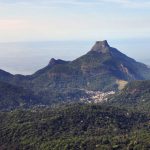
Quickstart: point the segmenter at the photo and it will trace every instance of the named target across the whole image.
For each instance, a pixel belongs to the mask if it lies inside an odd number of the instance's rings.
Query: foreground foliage
[[[37,108],[30,110],[17,110],[10,112],[0,112],[0,149],[9,149],[13,150],[20,149],[34,149],[47,150],[52,149],[56,150],[63,149],[85,149],[89,150],[93,149],[108,150],[112,149],[116,150],[123,149],[133,149],[137,150],[146,149],[150,149],[150,127],[149,116],[146,114],[138,112],[129,111],[110,106],[96,105],[91,105],[71,104],[73,105],[62,106],[54,108],[46,108],[48,109]]]

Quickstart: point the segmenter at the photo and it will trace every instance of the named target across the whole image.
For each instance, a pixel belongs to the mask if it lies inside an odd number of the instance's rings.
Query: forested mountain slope
[[[99,149],[108,150],[113,149],[118,150],[135,149],[139,150],[144,149],[150,149],[150,131],[149,116],[145,114],[140,112],[136,112],[128,111],[124,109],[120,109],[112,106],[88,105],[75,104],[73,105],[63,106],[54,108],[25,110],[18,110],[11,112],[0,112],[0,118],[1,122],[0,127],[0,149],[9,149],[13,150],[20,149],[34,149],[47,150],[51,149],[53,150],[64,149],[68,150],[73,149],[85,149],[89,150],[93,149]]]

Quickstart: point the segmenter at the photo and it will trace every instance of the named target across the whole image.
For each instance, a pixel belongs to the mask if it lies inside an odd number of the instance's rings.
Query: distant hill
[[[13,75],[4,71],[0,70],[0,81],[9,83],[15,86],[19,86],[25,89],[32,91],[34,95],[38,95],[40,98],[40,103],[49,104],[70,101],[80,101],[80,99],[86,96],[86,91],[101,91],[105,92],[110,91],[117,91],[123,88],[125,84],[129,81],[136,80],[145,80],[150,79],[150,69],[144,64],[135,61],[134,59],[130,58],[108,44],[107,41],[97,41],[88,53],[72,61],[66,61],[58,59],[58,60],[52,58],[47,66],[39,70],[32,75],[27,76],[19,75]]]

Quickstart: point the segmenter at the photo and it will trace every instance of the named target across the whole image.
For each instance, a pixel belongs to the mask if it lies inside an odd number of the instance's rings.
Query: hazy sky
[[[127,38],[133,38],[137,37],[144,38],[150,37],[150,0],[0,0],[0,42],[15,41],[25,41],[48,40],[90,40],[105,39],[112,38],[110,39]]]

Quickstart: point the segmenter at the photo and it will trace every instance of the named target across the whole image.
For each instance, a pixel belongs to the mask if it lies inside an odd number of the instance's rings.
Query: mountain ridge
[[[150,79],[150,69],[144,64],[137,62],[133,59],[125,55],[115,48],[111,47],[106,40],[102,41],[97,41],[91,49],[84,55],[72,61],[65,61],[60,59],[56,60],[57,59],[52,58],[47,66],[39,70],[33,74],[25,76],[21,75],[13,75],[1,70],[0,73],[0,81],[9,83],[15,86],[19,86],[25,89],[28,89],[34,93],[32,94],[39,96],[41,100],[40,101],[44,104],[50,104],[63,102],[70,101],[78,101],[83,98],[88,96],[86,91],[99,91],[103,92],[116,91],[120,90],[127,82],[134,80],[146,80]]]

